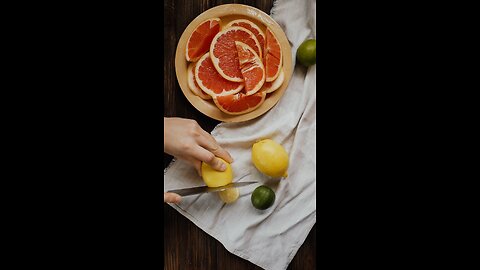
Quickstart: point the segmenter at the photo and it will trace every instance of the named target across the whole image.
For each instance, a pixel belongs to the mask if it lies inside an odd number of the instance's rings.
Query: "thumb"
[[[169,203],[179,203],[181,200],[181,196],[177,194],[173,193],[164,193],[164,202]]]

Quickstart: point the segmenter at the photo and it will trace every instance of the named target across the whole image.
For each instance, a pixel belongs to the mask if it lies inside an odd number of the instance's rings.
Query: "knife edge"
[[[259,183],[255,181],[252,181],[248,182],[236,182],[228,184],[224,186],[216,187],[200,186],[191,188],[177,189],[168,191],[166,192],[175,193],[181,196],[186,196],[204,193],[207,193],[218,192],[226,190],[232,188],[240,187],[257,183]]]

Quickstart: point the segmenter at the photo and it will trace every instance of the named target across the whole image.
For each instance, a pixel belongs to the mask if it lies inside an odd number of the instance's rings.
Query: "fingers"
[[[211,152],[207,150],[200,146],[196,146],[194,150],[194,157],[200,161],[202,161],[206,163],[212,167],[214,169],[218,171],[225,171],[226,169],[226,165],[220,160]]]
[[[205,162],[209,165],[214,169],[218,171],[225,171],[227,167],[226,166],[224,162],[223,162],[219,159],[215,157],[214,158],[207,162],[207,161]]]
[[[215,139],[209,134],[205,132],[206,135],[202,136],[199,140],[199,144],[207,150],[214,154],[214,155],[223,159],[229,163],[233,163],[233,159],[231,156],[226,150],[219,146]]]
[[[200,177],[201,175],[201,161],[197,160],[194,160],[193,163],[193,165],[197,172]]]
[[[171,203],[179,203],[181,200],[181,196],[177,194],[173,193],[164,193],[164,202]]]

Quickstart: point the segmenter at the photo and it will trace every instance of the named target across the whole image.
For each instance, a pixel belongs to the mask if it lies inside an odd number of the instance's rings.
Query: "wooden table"
[[[204,232],[170,206],[165,203],[164,208],[164,256],[165,264],[164,269],[170,270],[183,269],[207,270],[220,269],[238,270],[243,269],[262,269],[247,261],[228,252],[221,243]],[[217,5],[231,3],[239,3],[256,7],[269,14],[274,0],[227,1],[191,0],[164,0],[164,7],[164,100],[165,104],[164,117],[180,117],[194,119],[207,131],[211,131],[219,122],[204,115],[195,109],[182,94],[176,79],[174,63],[176,45],[183,31],[194,18],[204,11]],[[316,224],[287,269],[300,269],[304,270],[315,269],[316,265]],[[164,168],[168,165],[173,157],[164,154]]]

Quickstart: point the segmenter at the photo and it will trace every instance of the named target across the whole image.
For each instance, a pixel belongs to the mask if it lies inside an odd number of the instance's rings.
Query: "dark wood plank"
[[[234,3],[244,4],[256,7],[268,14],[273,4],[273,0],[237,0],[233,1],[211,0],[200,0],[196,1],[186,0],[164,0],[164,79],[165,117],[180,117],[194,119],[207,131],[211,131],[219,122],[204,115],[195,109],[188,101],[180,90],[175,73],[174,61],[176,46],[184,30],[193,19],[205,10],[221,4]],[[221,243],[203,231],[168,205],[164,205],[164,256],[165,262],[164,269],[172,270],[179,269],[194,269],[198,270],[225,269],[237,270],[244,269],[257,270],[261,268],[243,259],[228,252]],[[315,269],[316,263],[315,255],[316,251],[316,227],[315,225],[306,240],[288,267],[289,270],[303,269]],[[173,157],[164,154],[164,168],[168,165]]]

